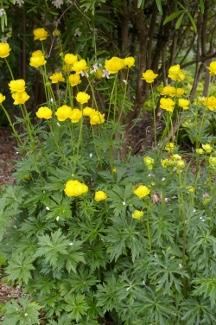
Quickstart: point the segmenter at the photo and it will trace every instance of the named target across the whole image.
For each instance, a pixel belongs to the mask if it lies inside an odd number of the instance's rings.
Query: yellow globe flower
[[[144,164],[148,167],[149,170],[153,169],[154,159],[148,156],[144,157],[143,160]]]
[[[85,60],[83,59],[79,61],[77,61],[75,62],[72,67],[72,71],[75,71],[76,74],[80,74],[80,73],[85,71],[87,68],[87,64]]]
[[[139,185],[141,186],[138,186],[136,190],[135,189],[133,193],[139,197],[140,198],[142,198],[146,196],[150,193],[150,189],[147,187],[143,185]]]
[[[5,58],[9,56],[11,49],[8,43],[0,42],[0,58]]]
[[[82,183],[77,180],[70,180],[66,183],[64,191],[67,196],[71,197],[75,197],[79,196],[88,192],[88,186]]]
[[[93,125],[101,124],[105,122],[105,114],[102,114],[98,111],[94,110],[90,115],[89,118],[90,116],[90,124]]]
[[[25,85],[25,81],[22,79],[19,79],[15,80],[10,81],[9,85],[8,83],[9,88],[12,93],[17,92],[24,92],[26,87]]]
[[[25,91],[24,92],[20,92],[14,93],[12,95],[13,100],[14,98],[14,102],[13,104],[15,105],[24,104],[30,97]]]
[[[0,104],[2,104],[2,103],[5,99],[5,97],[1,92],[0,95]]]
[[[82,117],[82,111],[80,109],[76,108],[75,108],[73,109],[72,110],[72,114],[71,112],[70,118],[72,123],[78,123]]]
[[[146,70],[146,72],[142,73],[142,77],[141,79],[146,81],[148,83],[153,83],[155,78],[159,75],[157,74],[156,74],[151,70]]]
[[[160,107],[165,110],[171,112],[173,112],[175,103],[172,99],[168,98],[161,98],[160,101]]]
[[[213,151],[213,147],[209,144],[202,144],[202,148],[204,149],[206,153],[211,153]]]
[[[124,61],[124,65],[130,68],[131,67],[135,65],[135,61],[134,57],[127,57],[122,61]]]
[[[206,68],[210,71],[210,75],[215,75],[216,73],[216,61],[212,61],[209,66],[209,67]]]
[[[142,212],[144,211],[135,210],[133,214],[132,215],[133,218],[139,220],[140,220],[144,213]]]
[[[94,200],[98,202],[102,201],[107,199],[107,194],[103,191],[100,190],[95,192]]]
[[[83,116],[90,116],[94,111],[95,113],[95,109],[94,109],[90,107],[86,106],[83,110]]]
[[[63,106],[59,107],[55,113],[56,117],[57,115],[58,121],[64,121],[69,118],[70,118],[70,117],[72,113],[72,108],[67,105],[61,105]]]
[[[33,68],[37,68],[41,66],[46,64],[47,61],[45,59],[43,54],[41,50],[38,50],[33,52],[31,57],[30,60],[30,66],[35,67]]]
[[[89,95],[85,92],[78,92],[77,96],[75,97],[77,101],[81,104],[83,104],[87,102],[88,102],[89,98],[90,100],[90,95]]]
[[[161,95],[169,96],[174,97],[176,93],[176,88],[174,86],[168,85],[164,87],[163,88],[161,92]]]
[[[47,39],[48,35],[48,32],[43,28],[38,28],[33,31],[34,36],[34,40],[38,40],[42,41],[46,39]]]
[[[52,110],[49,108],[45,106],[44,107],[40,107],[36,113],[36,115],[38,118],[45,119],[51,119],[52,117]]]
[[[65,79],[62,74],[62,72],[57,72],[53,74],[48,78],[52,81],[52,83],[64,82],[65,80]]]
[[[190,101],[186,99],[180,98],[178,100],[178,105],[184,109],[182,110],[187,110],[189,107]]]
[[[171,66],[168,71],[168,77],[173,80],[176,81],[174,80],[183,81],[185,78],[185,74],[181,71],[180,66],[178,63],[177,65]]]
[[[210,156],[209,159],[209,164],[214,167],[216,167],[216,157],[212,156]]]
[[[204,150],[202,148],[198,148],[197,150],[196,148],[196,153],[201,155],[204,154]]]
[[[116,57],[112,57],[111,59],[107,60],[105,60],[105,67],[110,74],[114,74],[118,72],[120,70],[125,67],[124,60],[120,58]]]
[[[207,107],[210,111],[214,111],[216,108],[216,98],[215,96],[211,96],[206,98],[203,100],[203,105]]]
[[[73,65],[77,60],[78,62],[78,58],[77,55],[71,54],[72,53],[67,53],[64,57],[64,62],[68,65]]]
[[[178,97],[182,96],[183,95],[185,91],[184,88],[176,88],[175,96]]]
[[[68,78],[69,80],[70,85],[73,87],[81,83],[81,79],[79,74],[70,74]]]

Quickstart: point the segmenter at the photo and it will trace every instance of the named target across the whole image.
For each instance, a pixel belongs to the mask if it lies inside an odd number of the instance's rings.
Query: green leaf
[[[66,302],[65,309],[68,313],[68,318],[69,316],[72,320],[76,320],[76,322],[80,321],[82,319],[83,315],[86,315],[87,311],[89,308],[85,299],[85,295],[80,294],[72,295],[71,294],[65,297]]]
[[[204,14],[205,6],[203,0],[200,0],[200,3],[201,13]]]
[[[159,12],[162,16],[163,13],[163,10],[161,0],[156,0],[156,4]]]
[[[138,0],[137,7],[138,8],[140,8],[144,6],[145,2],[145,0]]]
[[[183,12],[179,17],[175,25],[175,28],[178,29],[180,28],[182,22],[185,12]]]
[[[166,17],[163,23],[163,25],[164,25],[174,19],[180,15],[184,12],[184,10],[180,10],[178,11],[177,11],[173,13]]]
[[[8,263],[8,265],[5,270],[7,274],[7,278],[8,280],[13,282],[18,281],[19,284],[27,284],[32,277],[31,272],[31,271],[35,269],[33,265],[34,258],[29,256],[27,257],[22,254],[18,254],[15,252],[12,256]]]

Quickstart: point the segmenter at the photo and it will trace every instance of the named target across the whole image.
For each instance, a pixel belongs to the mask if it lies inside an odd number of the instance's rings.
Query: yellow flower
[[[105,67],[110,74],[114,74],[116,73],[123,68],[124,68],[125,64],[124,66],[124,60],[120,58],[116,57],[112,57],[111,59],[107,60],[105,60]]]
[[[90,124],[93,125],[101,124],[105,122],[105,114],[101,114],[99,111],[93,110],[94,111],[90,114],[89,118],[90,116]]]
[[[90,116],[91,114],[91,113],[95,112],[95,109],[94,109],[90,107],[86,106],[83,110],[83,116]]]
[[[117,171],[116,167],[115,166],[112,170],[113,173],[116,173]]]
[[[124,65],[130,68],[131,67],[135,65],[135,61],[134,57],[126,57],[124,60]]]
[[[2,104],[2,103],[5,99],[5,97],[1,92],[0,95],[0,104]]]
[[[85,71],[87,68],[87,64],[85,60],[83,59],[79,61],[77,61],[75,62],[72,67],[72,70],[75,71],[76,74],[80,74],[80,73]]]
[[[67,196],[72,197],[74,196],[75,197],[79,196],[88,192],[88,186],[82,183],[77,180],[70,180],[66,183],[64,191]]]
[[[165,110],[171,112],[173,112],[175,103],[172,99],[168,98],[161,98],[160,101],[160,107]]]
[[[77,60],[78,62],[78,58],[77,55],[72,54],[68,53],[64,56],[64,62],[68,65],[73,65]]]
[[[164,87],[163,88],[161,92],[161,95],[169,96],[174,97],[176,93],[176,88],[172,86],[168,85]]]
[[[143,185],[138,186],[137,188],[133,193],[139,197],[140,198],[142,198],[146,196],[150,193],[150,189],[147,187]]]
[[[154,161],[154,159],[148,156],[144,157],[143,160],[144,163],[148,168],[150,171],[153,167]]]
[[[174,80],[183,81],[185,78],[185,74],[181,71],[180,66],[178,63],[177,65],[171,66],[168,71],[168,77],[173,80],[176,81]]]
[[[35,67],[33,68],[37,68],[41,66],[46,64],[47,61],[45,59],[43,54],[41,50],[38,50],[33,52],[31,57],[30,60],[30,66]]]
[[[82,117],[82,111],[77,108],[73,108],[75,109],[72,109],[72,114],[71,112],[70,118],[72,123],[76,123],[79,122],[79,121]]]
[[[208,153],[211,153],[213,151],[213,147],[209,144],[202,144],[202,148]]]
[[[54,35],[52,36],[59,36],[60,35],[60,31],[57,29],[55,29],[52,34]]]
[[[146,72],[142,73],[142,77],[141,79],[146,81],[148,83],[153,83],[155,78],[159,75],[157,74],[156,74],[151,70],[146,70]]]
[[[191,193],[194,193],[195,191],[195,187],[190,185],[186,187],[187,191]]]
[[[182,110],[187,110],[189,107],[190,101],[186,99],[180,98],[178,100],[178,105],[184,109]]]
[[[37,117],[43,119],[41,118],[46,119],[51,119],[52,117],[52,110],[49,108],[45,106],[44,107],[40,107],[36,113],[36,115]]]
[[[214,167],[216,166],[216,157],[212,156],[210,156],[209,159],[209,164]]]
[[[184,93],[184,88],[177,88],[175,94],[176,97],[179,97],[183,95]]]
[[[62,74],[62,72],[57,72],[53,74],[48,78],[51,79],[52,83],[64,82],[65,80]]]
[[[171,166],[170,162],[166,157],[165,159],[161,159],[161,164],[163,168],[167,168],[167,167]]]
[[[77,101],[81,104],[83,104],[87,102],[88,102],[89,98],[90,100],[90,95],[89,95],[85,92],[78,92],[77,96],[75,97]]]
[[[206,68],[210,71],[210,75],[215,75],[216,73],[216,61],[212,61],[210,64],[210,66]]]
[[[199,149],[196,149],[196,153],[199,154],[201,154],[201,156],[204,152],[205,151],[201,148],[197,148]]]
[[[20,92],[14,93],[12,95],[13,100],[14,98],[14,102],[13,104],[15,105],[24,104],[30,97],[25,91],[24,92]]]
[[[135,210],[133,214],[132,215],[133,218],[139,220],[140,220],[144,213],[142,212],[144,211]]]
[[[34,36],[34,40],[39,40],[41,41],[47,39],[48,35],[48,32],[43,28],[38,28],[33,31]]]
[[[102,201],[107,199],[107,194],[103,191],[100,190],[95,192],[94,200],[98,202]]]
[[[185,168],[186,164],[185,163],[182,159],[178,160],[177,159],[176,164],[177,168]]]
[[[210,111],[214,111],[216,108],[216,98],[215,96],[211,96],[206,98],[203,100],[203,105],[207,107]]]
[[[81,83],[81,79],[79,74],[70,74],[68,78],[69,80],[70,85],[73,87]]]
[[[24,92],[26,87],[25,85],[25,81],[22,79],[19,79],[15,80],[10,81],[9,85],[8,83],[9,88],[12,93],[17,92]]]
[[[8,43],[0,42],[0,58],[5,58],[9,56],[11,49]]]
[[[182,160],[182,157],[178,154],[173,154],[171,157],[172,160],[177,161]]]
[[[171,143],[166,144],[164,149],[169,152],[171,152],[176,148],[174,143],[173,142],[169,142]]]
[[[70,117],[72,113],[72,108],[66,105],[62,105],[62,106],[58,108],[55,114],[57,117],[59,121],[64,121],[69,118],[70,118]]]

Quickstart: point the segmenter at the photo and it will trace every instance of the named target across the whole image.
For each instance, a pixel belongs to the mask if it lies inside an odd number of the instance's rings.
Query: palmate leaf
[[[28,282],[31,278],[31,271],[35,269],[33,265],[34,258],[33,257],[25,256],[22,254],[17,254],[15,251],[8,263],[8,265],[5,270],[7,275],[8,280],[13,282],[17,281],[20,285],[25,284],[29,283]]]
[[[202,296],[205,298],[209,298],[211,303],[211,307],[212,309],[215,305],[216,301],[216,277],[207,278],[203,277],[202,277],[195,279],[192,281],[195,286],[195,287],[192,293],[193,296]]]
[[[89,308],[89,307],[85,299],[85,295],[81,294],[71,295],[71,294],[65,297],[66,304],[65,307],[65,309],[68,313],[68,317],[73,320],[76,320],[76,322],[80,321],[85,314],[86,316],[87,311]]]
[[[41,309],[41,306],[34,302],[29,301],[28,297],[20,297],[18,301],[12,300],[6,304],[5,308],[6,310],[6,316],[3,321],[1,325],[27,325],[25,324],[31,325],[38,324],[39,320],[39,309]]]
[[[58,229],[58,230],[52,233],[51,232],[51,236],[47,235],[44,235],[38,236],[38,245],[39,247],[36,252],[34,256],[35,258],[43,256],[46,263],[50,264],[50,265],[55,268],[64,267],[59,265],[59,260],[62,255],[69,255],[68,250],[70,243],[70,242],[62,233],[60,229]]]

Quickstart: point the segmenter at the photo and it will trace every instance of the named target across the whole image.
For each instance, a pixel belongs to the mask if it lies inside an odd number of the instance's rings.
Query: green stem
[[[10,73],[12,80],[14,80],[14,77],[12,71],[8,62],[6,58],[4,58]]]
[[[153,115],[154,131],[154,136],[155,148],[156,146],[157,138],[156,133],[157,129],[156,124],[156,112],[155,101],[154,92],[152,84],[150,84],[152,95],[153,111]]]
[[[1,103],[1,106],[6,116],[10,126],[12,129],[14,135],[18,144],[20,144],[22,147],[23,143],[21,139],[20,138],[20,137],[17,132],[16,129],[15,129],[10,117],[7,111]]]
[[[151,235],[149,221],[149,214],[150,208],[149,206],[147,210],[146,221],[147,232],[148,242],[149,250],[150,252],[152,248]]]

